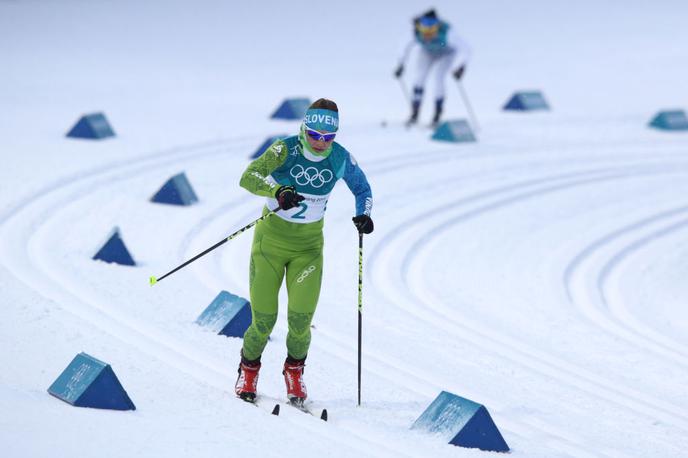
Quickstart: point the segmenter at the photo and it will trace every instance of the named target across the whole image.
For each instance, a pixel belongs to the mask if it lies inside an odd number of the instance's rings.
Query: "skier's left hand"
[[[361,214],[363,215],[358,215],[352,218],[353,221],[359,233],[365,234],[369,234],[374,230],[374,225],[372,220],[367,214]]]
[[[404,70],[404,66],[403,64],[399,64],[399,65],[395,70],[394,74],[395,78],[401,78],[401,77],[403,74]]]
[[[465,65],[462,65],[453,72],[453,75],[456,80],[461,80],[462,77],[465,71]]]

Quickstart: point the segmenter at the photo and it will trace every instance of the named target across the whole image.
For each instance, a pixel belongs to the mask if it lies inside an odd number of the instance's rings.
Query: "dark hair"
[[[437,19],[437,14],[434,8],[429,10],[414,18],[413,21],[414,25],[418,25],[417,24],[420,20],[424,18]]]
[[[333,111],[338,113],[338,108],[335,102],[331,100],[323,98],[320,98],[311,104],[309,108],[316,109],[325,109]]]
[[[422,14],[422,17],[437,19],[437,14],[435,10],[436,9],[431,9]]]

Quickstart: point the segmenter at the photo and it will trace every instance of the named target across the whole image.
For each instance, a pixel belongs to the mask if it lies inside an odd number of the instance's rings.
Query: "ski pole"
[[[466,92],[460,80],[457,80],[457,85],[462,97],[469,116],[471,119],[471,123],[476,133],[480,131],[480,128],[476,117],[469,100]]]
[[[363,233],[359,233],[359,259],[358,282],[358,406],[361,406],[361,358],[362,350],[361,352],[362,342],[362,285],[363,263]]]
[[[231,240],[242,233],[273,214],[279,210],[279,206],[278,208],[271,210],[267,213],[259,218],[253,221],[207,249],[160,277],[151,276],[149,280],[151,286],[162,280],[168,276],[179,270],[227,242]]]
[[[411,102],[406,86],[402,78],[400,77],[396,79],[399,81],[401,89],[406,100],[409,105]]]

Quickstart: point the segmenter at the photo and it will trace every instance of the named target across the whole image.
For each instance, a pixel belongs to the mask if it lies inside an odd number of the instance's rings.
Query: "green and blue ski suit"
[[[250,259],[250,294],[252,322],[244,336],[242,353],[247,360],[259,359],[277,319],[279,291],[285,275],[288,295],[288,333],[286,341],[288,355],[295,359],[305,359],[311,340],[310,326],[318,301],[321,286],[323,262],[323,225],[327,202],[334,186],[339,179],[343,179],[355,197],[356,215],[370,215],[372,207],[372,193],[366,177],[354,158],[345,148],[335,142],[323,154],[318,154],[303,145],[307,143],[303,133],[273,143],[264,153],[251,163],[241,177],[240,185],[254,194],[268,198],[263,214],[280,206],[274,196],[280,186],[291,185],[305,198],[296,208],[281,210],[256,225]]]

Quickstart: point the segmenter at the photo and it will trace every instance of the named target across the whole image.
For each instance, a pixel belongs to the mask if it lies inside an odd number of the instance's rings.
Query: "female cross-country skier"
[[[277,319],[279,290],[285,277],[288,296],[288,333],[286,339],[287,355],[283,369],[288,399],[293,403],[302,404],[308,395],[303,379],[304,367],[311,339],[310,326],[318,301],[321,285],[323,262],[323,227],[325,210],[331,192],[336,182],[342,177],[355,197],[355,209],[354,224],[360,233],[367,234],[373,232],[371,189],[363,172],[352,155],[334,139],[339,125],[338,107],[332,100],[319,99],[307,109],[299,134],[275,142],[259,157],[251,163],[241,177],[240,185],[252,193],[268,198],[262,214],[279,207],[277,212],[256,225],[250,260],[250,294],[252,321],[244,336],[235,390],[237,396],[247,401],[255,401],[261,356]]]
[[[420,46],[416,67],[416,76],[413,86],[413,93],[411,101],[411,115],[406,125],[411,125],[417,122],[424,91],[425,82],[431,67],[435,65],[435,111],[432,124],[437,125],[442,114],[445,96],[445,88],[444,81],[447,73],[454,67],[453,76],[457,81],[463,77],[471,52],[467,43],[454,33],[449,24],[439,19],[434,9],[426,12],[413,20],[414,30],[412,39],[405,47],[394,74],[396,78],[400,78],[403,74],[406,61],[411,51],[416,45]]]

